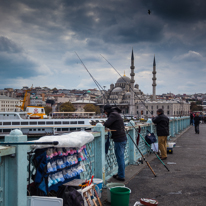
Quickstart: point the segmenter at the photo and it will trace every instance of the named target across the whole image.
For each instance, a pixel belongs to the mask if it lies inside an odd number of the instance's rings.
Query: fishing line
[[[93,80],[96,85],[101,93],[104,99],[106,99],[104,93],[102,91],[103,89],[96,79],[94,78],[85,65],[75,50],[75,53],[79,59],[81,63],[86,70],[89,74],[90,76]]]

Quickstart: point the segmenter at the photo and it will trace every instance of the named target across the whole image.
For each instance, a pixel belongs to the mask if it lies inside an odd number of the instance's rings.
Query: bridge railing
[[[13,147],[0,147],[0,206],[10,206],[12,205],[23,206],[27,205],[27,191],[28,163],[27,158],[28,146],[22,145],[17,145]],[[115,158],[113,141],[110,139],[110,144],[109,151],[107,155],[105,153],[105,141],[107,137],[107,133],[105,133],[105,128],[101,125],[97,125],[94,129],[93,135],[95,136],[94,140],[86,145],[87,149],[88,157],[87,161],[85,163],[86,171],[82,173],[81,178],[89,179],[93,175],[97,178],[103,179],[104,183],[115,173],[117,172],[117,168],[116,158]],[[170,119],[170,137],[173,137],[178,134],[190,125],[190,117],[183,117],[181,118]],[[132,164],[136,164],[137,160],[141,157],[135,146],[132,142],[128,136],[127,146],[125,152],[125,159],[126,165]],[[27,141],[27,136],[23,135],[20,130],[13,130],[9,135],[5,137],[5,142],[23,142]],[[144,137],[146,134],[147,130],[156,133],[156,129],[154,124],[150,123],[143,123],[135,126],[137,130],[141,129],[140,133]],[[139,148],[143,154],[149,154],[149,150],[140,137]],[[132,127],[128,127],[128,131],[135,142],[137,137],[137,132]]]
[[[23,206],[27,205],[27,152],[28,146],[22,145],[15,145],[17,146],[8,147],[0,146],[0,206],[11,206],[15,205],[19,206]],[[5,142],[23,142],[27,141],[27,136],[23,135],[21,131],[19,130],[12,130],[9,136],[5,136]]]
[[[107,138],[107,134],[105,134],[105,127],[100,124],[93,129],[97,132],[93,133],[95,137],[94,141],[88,144],[87,145],[88,159],[85,164],[86,170],[81,176],[82,178],[87,179],[91,178],[93,174],[95,177],[103,179],[104,183],[114,174],[117,173],[118,168],[116,159],[114,151],[114,143],[110,138],[110,145],[109,149],[108,154],[105,154],[105,142]],[[168,139],[174,137],[180,133],[185,129],[190,126],[190,117],[182,117],[180,118],[171,118],[169,123],[170,133]],[[128,139],[125,151],[125,165],[133,164],[137,164],[137,160],[142,157],[138,151],[128,135],[127,134],[127,139]],[[151,123],[141,123],[135,126],[136,130],[132,127],[128,127],[128,132],[136,143],[137,137],[137,132],[140,127],[140,134],[144,137],[148,131],[156,133],[156,126],[150,122]],[[149,154],[149,149],[145,142],[140,138],[139,144],[138,146],[143,154]]]

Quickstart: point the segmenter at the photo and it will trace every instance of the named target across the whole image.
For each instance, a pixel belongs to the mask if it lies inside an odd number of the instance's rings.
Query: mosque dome
[[[139,89],[135,88],[134,89],[133,88],[134,92],[139,92]]]
[[[112,92],[122,92],[122,88],[121,87],[118,87],[114,88]]]
[[[124,76],[119,78],[116,83],[130,83],[130,78],[125,75]]]
[[[125,92],[127,93],[124,95],[129,96],[132,94],[130,92]]]

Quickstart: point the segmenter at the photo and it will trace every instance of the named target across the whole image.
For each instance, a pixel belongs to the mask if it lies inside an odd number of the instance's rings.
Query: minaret
[[[153,82],[152,87],[153,85],[153,101],[157,100],[156,99],[156,66],[155,57],[154,55],[153,68],[153,73],[152,71],[153,75],[153,79],[152,77]]]
[[[134,94],[134,85],[135,81],[134,78],[135,74],[134,71],[135,67],[134,65],[134,61],[133,48],[132,50],[131,61],[131,65],[130,69],[131,67],[131,71],[130,76],[131,76],[130,85],[131,87],[130,94],[131,92],[130,101],[129,111],[130,115],[135,115],[136,113],[135,114],[135,109]]]

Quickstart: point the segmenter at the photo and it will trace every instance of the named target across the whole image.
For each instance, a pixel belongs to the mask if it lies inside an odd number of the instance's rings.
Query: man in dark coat
[[[198,113],[197,113],[194,118],[195,129],[195,133],[198,134],[199,134],[199,130],[200,118]]]
[[[105,121],[104,126],[112,130],[116,130],[114,131],[112,131],[112,138],[114,142],[114,146],[115,154],[117,160],[118,166],[118,172],[115,176],[114,174],[113,177],[121,181],[125,181],[125,163],[124,156],[127,139],[125,131],[124,124],[123,120],[119,113],[122,111],[120,109],[116,107],[112,108],[112,106],[110,105],[105,105],[104,109],[104,113],[106,114],[108,118],[106,122]]]
[[[156,124],[157,133],[158,139],[158,147],[161,153],[161,159],[163,160],[167,159],[167,137],[169,134],[169,119],[168,117],[164,115],[164,111],[162,109],[158,109],[157,112],[157,116],[152,118],[153,123]]]

